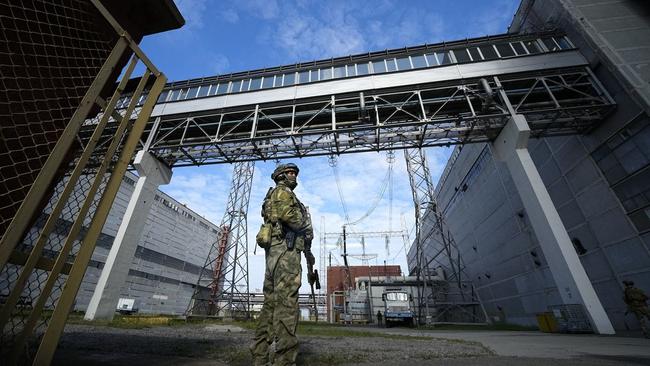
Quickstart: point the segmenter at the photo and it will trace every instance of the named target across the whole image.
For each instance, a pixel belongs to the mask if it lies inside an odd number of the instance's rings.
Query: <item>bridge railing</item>
[[[304,100],[288,100],[210,111],[156,117],[155,123],[150,124],[146,132],[151,143],[149,147],[152,152],[174,166],[192,165],[311,156],[425,147],[489,141],[496,137],[511,115],[506,103],[498,97],[499,91],[504,92],[515,112],[526,115],[534,136],[580,133],[589,129],[613,108],[614,102],[588,68],[581,66],[567,69],[538,71],[527,73],[502,75],[486,78],[485,83],[478,79],[457,80],[358,93],[329,94]]]

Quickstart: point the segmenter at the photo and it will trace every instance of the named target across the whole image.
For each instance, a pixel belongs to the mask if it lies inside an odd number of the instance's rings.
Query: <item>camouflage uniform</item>
[[[637,317],[644,335],[648,338],[650,338],[650,333],[646,324],[646,320],[650,320],[650,312],[646,304],[648,297],[643,291],[633,286],[633,282],[623,281],[626,285],[624,293],[624,299],[630,311]]]
[[[287,180],[282,180],[267,195],[266,202],[262,212],[265,222],[272,223],[271,247],[265,249],[266,266],[264,283],[263,287],[264,301],[263,307],[259,317],[251,351],[255,365],[270,365],[272,360],[274,365],[295,365],[298,349],[298,340],[296,336],[296,330],[299,316],[298,299],[298,291],[301,285],[301,251],[310,249],[311,240],[313,233],[310,220],[305,208],[287,185]],[[294,248],[289,250],[285,239],[288,229],[297,233]],[[269,347],[275,339],[275,356],[269,354]]]

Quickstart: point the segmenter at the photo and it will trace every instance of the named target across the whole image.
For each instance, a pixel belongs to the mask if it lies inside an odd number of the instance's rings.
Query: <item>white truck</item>
[[[398,324],[402,324],[411,326],[414,325],[415,313],[413,310],[412,301],[412,296],[405,291],[401,290],[387,290],[382,295],[382,299],[384,303],[384,318],[386,327]]]

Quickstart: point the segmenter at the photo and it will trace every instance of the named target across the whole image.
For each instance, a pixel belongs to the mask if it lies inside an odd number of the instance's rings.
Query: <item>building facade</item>
[[[217,240],[217,226],[161,191],[158,191],[151,209],[147,217],[146,224],[131,265],[126,283],[122,287],[120,297],[135,300],[134,306],[141,313],[166,314],[183,314],[187,309],[212,243]],[[137,177],[131,173],[127,172],[104,227],[76,298],[75,311],[85,311],[93,293],[134,188]]]
[[[348,280],[346,269],[344,266],[327,266],[327,288],[326,292],[327,306],[327,314],[334,314],[333,307],[337,313],[342,313],[345,299],[343,295],[344,290],[349,287],[345,284]],[[386,265],[384,266],[349,266],[349,280],[351,285],[350,290],[356,289],[357,285],[357,278],[362,277],[371,278],[375,276],[386,278],[403,276],[403,274],[399,265]],[[336,316],[330,316],[330,321],[335,321]]]
[[[548,1],[529,1],[523,0],[510,27],[510,33],[538,32],[542,30],[559,29],[567,35],[588,61],[593,71],[617,104],[617,109],[587,134],[530,139],[529,151],[590,280],[616,331],[638,328],[637,320],[629,314],[623,301],[623,280],[631,280],[648,293],[650,289],[650,86],[650,16],[638,1],[589,2],[560,0]],[[563,302],[506,165],[496,160],[489,144],[456,146],[436,189],[437,199],[466,266],[467,274],[477,288],[487,312],[495,320],[527,325],[536,325],[535,315]],[[415,250],[414,245],[409,253],[409,268],[413,269]],[[424,244],[425,253],[434,249]]]

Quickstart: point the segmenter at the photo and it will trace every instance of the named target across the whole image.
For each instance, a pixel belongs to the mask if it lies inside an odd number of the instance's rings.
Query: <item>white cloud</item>
[[[185,22],[184,29],[198,29],[204,27],[204,16],[206,12],[207,5],[206,4],[206,0],[175,0],[175,4],[184,18]]]
[[[227,8],[229,9],[225,9],[220,12],[220,17],[226,21],[226,22],[231,23],[233,24],[238,22],[240,18],[239,19],[239,15],[237,11],[231,8]]]
[[[276,0],[247,0],[238,2],[238,6],[247,11],[250,12],[253,16],[264,19],[273,19],[279,16],[280,12],[280,7]]]
[[[214,73],[219,74],[223,73],[229,70],[230,64],[229,60],[226,56],[221,54],[217,54],[217,55],[212,56],[212,68]]]
[[[445,25],[444,19],[440,15],[412,8],[408,8],[399,12],[393,17],[398,20],[387,22],[385,20],[371,19],[368,23],[367,31],[369,34],[367,38],[371,42],[366,46],[370,50],[379,50],[387,48],[396,48],[415,45],[425,43],[434,43],[441,40]]]
[[[352,17],[336,15],[327,20],[319,19],[303,13],[291,10],[278,25],[277,29],[271,37],[286,54],[298,61],[345,55],[362,51],[365,41],[356,23]]]
[[[479,36],[499,34],[507,31],[507,28],[518,6],[518,2],[510,0],[499,0],[497,1],[492,1],[487,10],[477,13],[471,14],[467,24],[470,26],[466,28],[468,36],[476,37]]]

